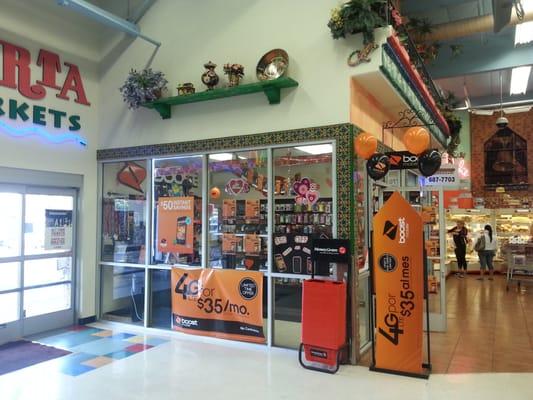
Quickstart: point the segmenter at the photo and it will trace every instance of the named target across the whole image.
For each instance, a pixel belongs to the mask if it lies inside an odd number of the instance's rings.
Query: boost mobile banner
[[[424,298],[423,245],[423,227],[421,217],[398,192],[395,192],[375,216],[373,220],[373,274],[374,278],[376,331],[375,336],[375,369],[381,369],[418,374],[423,373],[423,302]]]
[[[222,270],[210,269],[192,269],[172,268],[171,282],[173,290],[172,295],[172,321],[174,330],[192,334],[258,343],[264,343],[262,297],[263,273],[256,271]]]
[[[194,197],[170,197],[168,198],[162,198],[158,201],[157,208],[157,241],[158,251],[185,254],[193,254],[194,222]]]

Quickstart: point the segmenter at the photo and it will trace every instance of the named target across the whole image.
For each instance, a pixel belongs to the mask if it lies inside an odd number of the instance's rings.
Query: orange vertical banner
[[[192,254],[194,250],[193,244],[194,236],[194,197],[170,197],[168,198],[160,198],[157,204],[157,236],[158,240],[157,247],[158,251],[163,252],[174,252],[184,254]]]
[[[423,362],[423,303],[424,299],[423,224],[421,217],[399,193],[395,192],[374,217],[373,222],[373,281],[375,293],[375,316],[376,320],[375,343],[375,362],[373,369],[420,375],[424,373]]]

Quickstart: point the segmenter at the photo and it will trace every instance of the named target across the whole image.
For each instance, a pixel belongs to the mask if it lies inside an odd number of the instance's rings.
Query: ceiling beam
[[[530,46],[522,46],[518,47],[510,46],[492,46],[470,43],[464,45],[461,55],[453,58],[450,50],[443,45],[437,61],[432,65],[428,65],[429,72],[433,79],[437,79],[455,77],[512,68],[518,66],[533,65],[533,48]]]

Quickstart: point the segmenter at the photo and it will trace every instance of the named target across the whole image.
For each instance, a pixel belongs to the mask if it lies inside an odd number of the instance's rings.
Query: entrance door
[[[63,327],[72,324],[74,320],[74,297],[75,223],[76,190],[54,188],[39,188],[24,186],[0,185],[0,343],[40,332]]]

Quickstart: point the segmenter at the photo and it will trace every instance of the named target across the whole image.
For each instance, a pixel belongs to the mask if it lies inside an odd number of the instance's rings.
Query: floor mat
[[[67,355],[72,352],[24,340],[20,340],[0,345],[0,375],[1,375],[43,362]]]

